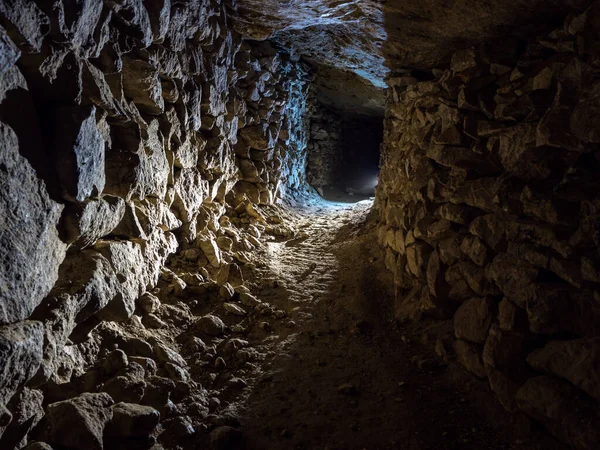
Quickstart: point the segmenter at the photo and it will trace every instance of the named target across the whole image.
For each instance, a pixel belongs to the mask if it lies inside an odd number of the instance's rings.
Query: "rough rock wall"
[[[219,266],[220,245],[232,248],[219,219],[228,211],[237,211],[237,217],[256,212],[253,205],[273,203],[284,190],[301,187],[307,134],[304,122],[308,86],[303,69],[266,43],[246,42],[228,27],[225,7],[219,0],[159,1],[60,1],[1,0],[0,5],[0,243],[1,250],[0,291],[0,447],[24,444],[28,430],[39,420],[46,385],[66,382],[85,358],[84,349],[77,346],[102,321],[122,321],[130,318],[145,292],[151,290],[165,274],[163,267],[170,255],[182,251],[194,254],[201,264]],[[107,399],[93,397],[99,409]]]
[[[563,28],[518,47],[506,41],[455,53],[449,70],[435,72],[435,81],[419,82],[412,77],[392,78],[387,107],[382,167],[376,201],[380,213],[379,242],[386,247],[386,266],[394,273],[397,292],[397,320],[417,319],[424,316],[453,317],[455,334],[454,349],[457,361],[478,377],[487,378],[502,405],[510,411],[521,411],[546,425],[550,431],[576,448],[592,449],[599,440],[600,273],[599,206],[600,141],[599,96],[600,55],[598,48],[600,33],[600,5],[595,4],[583,15],[568,15]]]
[[[310,140],[308,144],[308,149],[307,166],[306,170],[308,183],[315,188],[321,188],[327,186],[332,186],[336,184],[343,163],[342,138],[342,120],[341,116],[330,110],[320,106],[314,110],[310,117]]]

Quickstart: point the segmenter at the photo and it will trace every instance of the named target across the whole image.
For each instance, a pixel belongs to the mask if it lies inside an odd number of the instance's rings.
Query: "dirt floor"
[[[374,236],[374,220],[369,220],[370,200],[353,204],[322,202],[300,205],[288,212],[287,220],[294,222],[302,232],[292,241],[269,242],[263,250],[265,264],[258,272],[257,297],[288,313],[293,326],[280,327],[261,342],[252,335],[248,338],[265,357],[242,398],[228,406],[231,413],[239,415],[243,437],[240,448],[255,449],[533,449],[545,450],[565,448],[524,418],[506,413],[495,399],[486,382],[477,380],[434,348],[438,337],[452,332],[452,324],[444,321],[399,327],[393,319],[391,293],[380,287],[392,285]]]
[[[382,252],[376,242],[371,199],[350,203],[353,197],[334,192],[341,200],[335,203],[315,197],[300,199],[295,205],[266,207],[252,214],[264,225],[252,251],[231,255],[243,270],[243,280],[231,295],[218,280],[224,277],[218,269],[198,275],[198,262],[189,260],[186,252],[169,262],[173,272],[166,270],[156,291],[161,304],[154,316],[146,315],[121,323],[102,323],[86,348],[91,362],[117,347],[136,354],[151,343],[158,358],[158,377],[145,378],[157,398],[144,396],[143,402],[159,409],[163,419],[155,431],[157,442],[151,449],[213,450],[322,449],[404,449],[408,450],[483,449],[560,450],[564,448],[522,416],[513,416],[504,411],[484,381],[480,381],[455,364],[441,342],[450,340],[453,329],[450,321],[432,321],[400,326],[394,319],[391,274],[385,271]],[[93,369],[66,385],[57,386],[52,401],[64,399],[84,390],[97,373]],[[138,402],[128,383],[109,392],[120,401]],[[131,449],[130,441],[109,448]],[[242,236],[248,237],[252,227],[246,223]]]

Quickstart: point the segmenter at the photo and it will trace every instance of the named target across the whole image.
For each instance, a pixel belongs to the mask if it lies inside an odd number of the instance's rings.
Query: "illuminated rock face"
[[[87,340],[96,326],[129,321],[141,304],[148,330],[168,325],[156,315],[161,300],[149,309],[144,299],[159,293],[161,283],[173,286],[162,293],[184,290],[187,284],[164,267],[174,253],[182,253],[199,268],[204,264],[215,274],[205,273],[207,284],[212,277],[237,288],[243,279],[232,255],[256,248],[256,237],[241,238],[241,215],[258,214],[257,205],[269,205],[305,187],[304,163],[308,136],[307,118],[308,78],[304,65],[266,43],[249,42],[229,26],[224,5],[220,1],[160,2],[91,0],[84,2],[0,1],[0,194],[2,261],[0,272],[0,364],[2,368],[0,448],[27,442],[21,424],[38,422],[40,411],[23,416],[32,403],[24,393],[24,384],[44,389],[48,383],[65,383],[95,361],[76,347]],[[125,374],[101,373],[114,378],[91,383],[85,390],[97,392],[102,384],[114,399],[106,393],[61,402],[73,395],[51,394],[44,399],[52,404],[48,434],[42,438],[53,444],[77,448],[102,448],[103,430],[111,419],[113,399],[140,402],[147,391],[147,403],[165,406],[153,398],[142,364],[124,363]],[[134,421],[144,421],[147,406],[116,406],[123,423],[112,424],[113,429],[136,427]],[[176,379],[188,379],[181,359],[163,360],[162,367]],[[131,357],[152,357],[152,347],[142,340],[125,347]],[[86,423],[80,435],[68,437],[70,421]],[[158,420],[150,407],[151,426],[141,434],[148,436]],[[205,281],[200,274],[186,282],[200,284]],[[41,391],[33,390],[37,405]],[[156,388],[168,397],[168,388]]]

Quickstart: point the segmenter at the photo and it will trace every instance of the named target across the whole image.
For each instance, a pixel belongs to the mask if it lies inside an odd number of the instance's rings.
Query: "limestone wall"
[[[0,437],[6,431],[0,447],[16,443],[39,420],[46,384],[67,382],[81,357],[77,345],[99,322],[127,320],[141,303],[139,299],[169,273],[162,270],[166,260],[176,252],[188,252],[189,260],[214,269],[221,266],[220,246],[232,252],[252,245],[223,237],[236,235],[229,220],[220,220],[227,212],[240,226],[255,210],[253,205],[273,203],[284,191],[299,187],[304,181],[299,169],[304,165],[307,129],[304,123],[308,83],[302,67],[266,43],[245,42],[229,26],[226,7],[220,0],[158,1],[46,1],[16,0],[0,2],[0,333]]]
[[[307,180],[310,185],[316,188],[335,185],[338,180],[343,161],[342,118],[336,113],[321,106],[314,110],[310,117],[310,140],[308,144],[307,166],[306,168]]]
[[[586,14],[567,17],[563,28],[521,45],[512,39],[455,53],[449,70],[434,71],[435,81],[420,82],[410,77],[392,79],[387,102],[382,168],[376,197],[381,220],[378,239],[386,249],[386,265],[394,274],[397,293],[396,316],[401,321],[424,317],[453,318],[455,335],[453,346],[456,359],[476,376],[486,379],[502,404],[508,411],[520,411],[545,424],[556,435],[576,448],[593,449],[598,441],[600,326],[599,226],[600,220],[599,88],[600,62],[598,50],[599,6],[595,5]]]

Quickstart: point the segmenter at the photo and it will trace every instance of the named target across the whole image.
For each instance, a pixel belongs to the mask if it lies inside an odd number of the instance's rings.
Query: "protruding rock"
[[[109,395],[105,393],[94,394],[86,393],[77,397],[48,405],[48,435],[49,441],[55,444],[79,450],[103,450],[103,433],[106,425],[112,417],[112,407],[113,401]]]
[[[27,318],[46,295],[57,280],[58,268],[65,255],[65,245],[59,240],[56,226],[59,220],[62,207],[50,200],[43,183],[39,179],[27,160],[20,155],[17,137],[9,127],[0,123],[0,158],[4,168],[0,173],[0,185],[2,189],[0,200],[0,215],[2,222],[0,229],[0,246],[6,256],[0,270],[0,324],[13,323]]]
[[[461,305],[457,311],[454,318],[454,324],[455,334],[457,338],[463,339],[474,343],[483,344],[488,336],[488,331],[492,322],[494,309],[492,301],[488,298],[472,298]]]
[[[48,32],[50,28],[50,20],[39,8],[35,3],[27,0],[15,0],[17,1],[5,2],[0,3],[0,16],[2,16],[2,24],[8,28],[9,34],[19,46],[23,46],[27,51],[36,52],[40,51],[44,37]]]
[[[125,202],[117,197],[107,196],[103,198],[83,203],[69,204],[64,211],[62,224],[64,229],[64,240],[68,243],[74,243],[79,248],[84,248],[93,244],[99,239],[106,236],[117,227],[125,212]]]
[[[207,334],[211,336],[219,336],[223,334],[225,330],[225,325],[221,319],[213,315],[207,315],[197,320],[196,325],[199,330],[200,331]]]
[[[598,368],[600,364],[600,337],[590,339],[577,339],[570,341],[551,341],[543,348],[535,351],[527,357],[527,361],[534,369],[564,378],[587,393],[600,402],[600,372]]]
[[[109,428],[110,433],[119,436],[130,437],[149,436],[158,424],[160,417],[160,413],[152,407],[135,404],[121,402],[112,406],[113,416]]]
[[[43,326],[40,322],[26,321],[17,324],[0,326],[0,365],[1,369],[0,374],[0,404],[6,404],[17,390],[33,377],[40,365],[42,358]]]
[[[102,362],[102,367],[104,371],[107,375],[112,376],[121,370],[128,366],[128,359],[126,354],[120,349],[116,349],[107,355]]]
[[[96,107],[61,108],[53,111],[53,144],[59,177],[63,195],[68,200],[83,201],[89,197],[97,197],[102,193],[105,183],[105,145],[104,140],[96,125]]]

